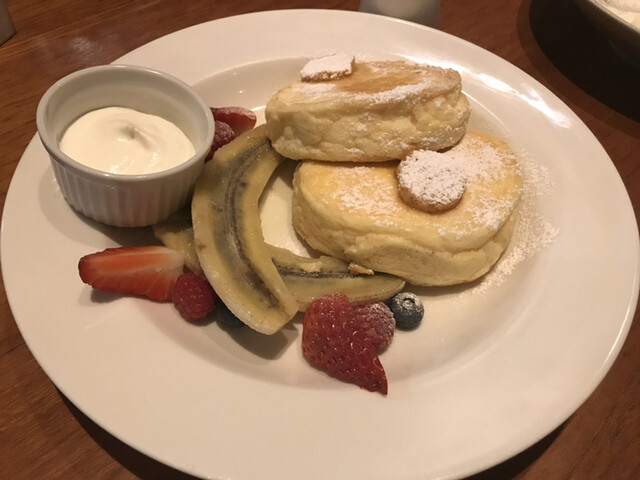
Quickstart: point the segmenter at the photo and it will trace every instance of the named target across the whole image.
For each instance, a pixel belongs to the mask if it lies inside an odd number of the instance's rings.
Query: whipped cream
[[[64,153],[76,161],[92,168],[109,173],[134,175],[152,173],[167,170],[186,161],[194,155],[195,151],[193,144],[176,125],[158,116],[147,114],[126,107],[106,107],[89,112],[79,118],[69,126],[59,142],[59,146]]]

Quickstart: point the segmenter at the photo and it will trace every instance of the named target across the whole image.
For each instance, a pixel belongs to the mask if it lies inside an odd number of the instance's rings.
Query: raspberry
[[[357,322],[370,338],[375,348],[379,352],[387,346],[391,341],[394,334],[396,321],[392,312],[387,305],[381,302],[375,302],[354,307]]]
[[[341,380],[355,384],[366,390],[387,394],[387,381],[384,369],[377,355],[375,347],[370,337],[359,325],[358,316],[345,295],[340,293],[314,300],[307,310],[303,321],[302,352],[305,359],[312,365]]]
[[[176,308],[185,319],[190,320],[200,320],[210,313],[213,309],[218,299],[217,295],[207,280],[200,276],[192,273],[186,273],[179,276],[172,290],[171,295],[172,300]]]
[[[232,128],[226,123],[221,121],[215,120],[215,129],[214,138],[212,144],[212,148],[207,156],[207,160],[212,158],[216,150],[230,142],[235,138],[235,134]]]

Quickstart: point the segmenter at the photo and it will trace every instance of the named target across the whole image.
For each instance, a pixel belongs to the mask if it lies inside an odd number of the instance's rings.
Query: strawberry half
[[[79,260],[78,269],[82,281],[99,290],[127,294],[141,295],[156,300],[167,300],[171,298],[171,291],[178,277],[182,274],[184,265],[184,258],[181,253],[162,246],[144,246],[142,247],[126,247],[110,248],[103,251],[84,256]]]
[[[366,390],[387,394],[387,381],[385,372],[376,352],[376,348],[368,334],[360,325],[355,310],[350,304],[345,294],[332,294],[313,301],[307,310],[303,321],[302,352],[305,359],[312,365],[341,380],[355,384]]]

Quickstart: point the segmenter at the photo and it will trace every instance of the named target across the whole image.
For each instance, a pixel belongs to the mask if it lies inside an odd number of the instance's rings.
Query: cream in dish
[[[102,108],[86,113],[71,124],[61,138],[59,145],[63,152],[76,161],[92,168],[109,173],[133,175],[153,173],[170,169],[186,161],[194,155],[195,151],[193,144],[177,126],[161,117],[144,113],[128,108],[114,106]]]

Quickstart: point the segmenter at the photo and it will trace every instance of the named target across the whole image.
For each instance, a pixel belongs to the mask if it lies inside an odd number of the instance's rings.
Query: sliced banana
[[[243,134],[217,151],[213,158],[206,164],[196,184],[192,201],[192,217],[196,252],[203,272],[226,306],[242,321],[250,327],[262,333],[272,334],[280,330],[298,312],[298,304],[283,281],[271,259],[270,252],[263,238],[259,213],[259,199],[270,177],[283,158],[273,150],[266,136],[264,127],[260,126]]]
[[[184,208],[173,214],[167,219],[152,226],[154,236],[167,247],[182,253],[185,259],[185,266],[194,273],[203,274],[196,251],[194,240],[193,228],[190,208]]]
[[[285,283],[298,303],[300,310],[304,311],[313,300],[332,293],[341,292],[347,295],[351,303],[364,303],[385,300],[402,290],[405,284],[404,280],[391,275],[378,273],[372,274],[360,274],[351,272],[349,263],[330,256],[322,256],[315,258],[310,258],[299,256],[288,250],[270,245],[273,261]]]
[[[386,300],[404,288],[405,282],[401,279],[388,274],[359,272],[349,263],[330,256],[321,256],[317,258],[303,257],[283,248],[267,245],[272,259],[280,275],[298,304],[299,310],[304,311],[313,300],[339,291],[345,293],[353,304]],[[188,209],[176,213],[167,220],[153,226],[154,235],[166,246],[181,252],[185,257],[185,263],[190,270],[196,273],[202,273],[194,243],[191,215]]]

